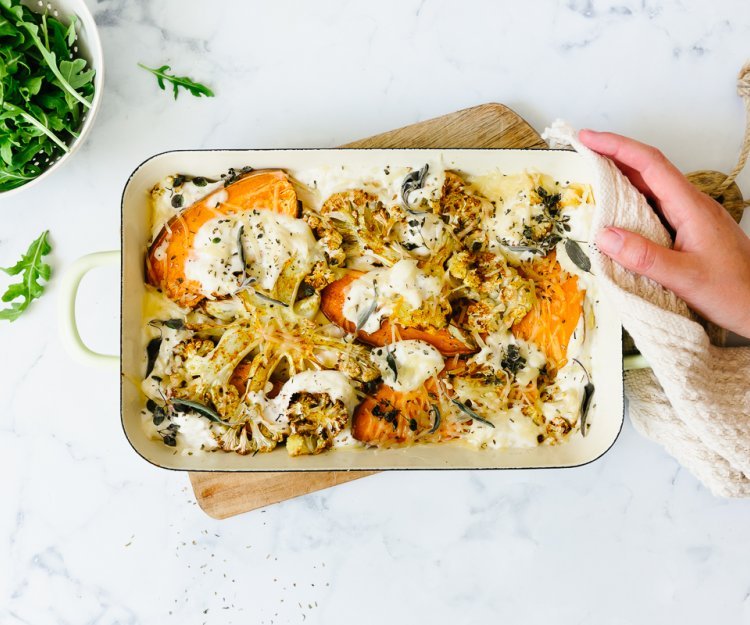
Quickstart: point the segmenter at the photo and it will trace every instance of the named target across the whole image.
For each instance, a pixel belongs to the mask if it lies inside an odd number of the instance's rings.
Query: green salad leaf
[[[42,258],[50,253],[52,248],[48,241],[49,230],[42,233],[37,239],[32,242],[27,251],[15,265],[5,268],[0,267],[2,271],[11,276],[22,274],[21,281],[10,285],[1,298],[3,302],[10,302],[11,306],[0,310],[0,320],[14,321],[27,309],[32,300],[39,298],[44,292],[45,284],[40,283],[40,279],[47,283],[51,276],[51,268]]]
[[[183,88],[196,97],[206,96],[207,97],[214,97],[213,91],[205,85],[194,81],[190,78],[185,76],[181,77],[173,75],[169,75],[167,72],[171,71],[171,67],[165,64],[158,68],[150,68],[138,62],[138,66],[152,73],[157,79],[157,83],[162,90],[166,90],[165,81],[171,83],[173,87],[173,95],[175,100],[177,100],[179,88]]]
[[[94,90],[94,72],[84,59],[76,58],[76,21],[73,15],[68,26],[46,13],[35,13],[17,0],[0,0],[0,192],[18,187],[37,177],[48,167],[69,150],[70,143],[77,137],[84,114],[91,106]]]

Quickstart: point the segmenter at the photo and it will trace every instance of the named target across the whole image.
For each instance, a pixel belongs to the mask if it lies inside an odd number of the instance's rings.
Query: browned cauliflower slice
[[[425,300],[419,308],[412,308],[404,306],[397,307],[391,318],[403,327],[413,327],[422,329],[431,328],[443,328],[447,326],[452,309],[448,299],[443,297],[434,297]]]
[[[331,447],[335,437],[346,425],[348,421],[348,412],[343,402],[339,400],[333,401],[327,394],[302,392],[295,395],[289,405],[286,412],[289,422],[291,432],[286,441],[287,452],[292,456],[318,454]]]
[[[359,189],[353,189],[331,195],[323,204],[320,212],[331,220],[336,229],[342,234],[347,257],[356,256],[369,253],[390,264],[397,262],[401,257],[401,253],[392,244],[394,227],[405,219],[405,212],[396,205],[386,208],[375,195]]]
[[[310,287],[315,291],[319,292],[323,289],[335,279],[335,275],[328,265],[325,261],[317,261],[308,275],[303,281],[302,286],[308,285]],[[306,296],[312,295],[307,288],[301,295]]]
[[[322,247],[327,260],[330,266],[338,266],[343,265],[346,258],[346,255],[343,249],[343,236],[338,232],[329,218],[325,216],[306,209],[303,213],[303,219],[310,227]]]
[[[467,189],[465,181],[456,172],[446,171],[441,197],[434,210],[446,219],[456,234],[462,241],[470,247],[474,243],[465,237],[474,231],[478,231],[482,217],[490,210],[489,201]]]
[[[468,317],[469,328],[482,332],[497,330],[496,324],[501,321],[505,327],[509,327],[524,317],[532,308],[535,296],[534,282],[524,278],[500,256],[487,252],[470,252],[466,250],[453,254],[448,262],[448,269],[451,276],[460,280],[465,288],[467,296],[482,303],[484,305],[470,305]]]
[[[482,334],[495,332],[499,330],[501,317],[494,310],[494,306],[490,305],[487,301],[473,301],[466,307],[466,318],[464,324],[468,330]]]

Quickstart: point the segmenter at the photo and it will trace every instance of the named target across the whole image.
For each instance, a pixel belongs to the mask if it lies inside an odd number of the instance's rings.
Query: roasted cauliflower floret
[[[184,362],[196,356],[205,357],[215,348],[215,344],[210,339],[192,338],[180,342],[174,349],[173,353],[175,357],[181,358]]]
[[[397,262],[402,254],[391,245],[395,225],[405,220],[405,214],[401,208],[395,205],[387,209],[375,195],[359,189],[354,189],[334,194],[327,199],[321,208],[321,214],[330,219],[337,230],[343,235],[344,247],[347,256],[357,256],[369,253],[390,264]]]
[[[447,298],[439,297],[441,298],[431,298],[423,302],[421,308],[416,308],[398,307],[391,318],[403,327],[414,327],[422,329],[429,328],[443,328],[447,326],[451,310],[451,306]]]
[[[479,329],[481,324],[491,324],[485,316],[491,314],[497,316],[507,328],[523,318],[531,309],[534,302],[535,292],[533,281],[524,278],[500,256],[486,252],[475,252],[461,251],[452,255],[448,262],[449,274],[460,280],[466,289],[466,296],[484,302],[488,305],[472,308],[474,328]]]
[[[334,281],[335,275],[326,262],[322,261],[317,261],[303,282],[303,286],[308,284],[314,290],[319,292],[329,284]]]
[[[447,171],[441,197],[435,211],[448,220],[449,224],[462,241],[466,235],[478,228],[482,217],[489,209],[487,200],[470,192],[466,187],[466,183],[457,173]]]
[[[317,454],[332,446],[333,440],[338,433],[345,427],[348,421],[348,413],[344,404],[339,400],[334,401],[326,394],[302,392],[294,395],[286,411],[291,432],[286,442],[287,451],[292,456]]]
[[[217,411],[224,419],[230,419],[237,413],[240,403],[240,397],[237,388],[231,385],[219,386],[212,387],[210,392],[211,400]]]
[[[239,417],[243,420],[240,424],[228,427],[219,438],[219,446],[226,451],[234,451],[241,454],[272,451],[284,438],[288,432],[288,426],[285,421],[280,421],[271,423],[267,421],[260,406],[256,404],[242,404],[243,411]]]
[[[310,227],[322,247],[327,260],[330,266],[338,266],[343,265],[346,258],[346,255],[343,249],[343,236],[336,229],[330,219],[325,216],[306,210],[303,214],[303,219]]]
[[[466,318],[464,324],[468,330],[482,334],[496,332],[500,326],[500,321],[499,316],[493,307],[486,301],[473,301],[466,307]]]
[[[568,420],[561,416],[558,416],[551,419],[546,425],[546,432],[548,437],[559,439],[563,438],[571,429],[571,425]]]

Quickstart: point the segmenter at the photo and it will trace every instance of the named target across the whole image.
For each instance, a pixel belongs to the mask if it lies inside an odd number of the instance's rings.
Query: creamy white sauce
[[[525,365],[516,372],[516,380],[521,387],[525,387],[532,381],[538,377],[540,369],[547,363],[546,356],[534,344],[514,335],[506,329],[502,328],[496,332],[488,334],[480,343],[480,351],[470,358],[470,362],[489,367],[496,372],[503,371],[502,360],[506,357],[508,346],[513,345],[518,347],[519,352],[525,361]]]
[[[306,273],[311,269],[315,261],[322,258],[318,245],[310,228],[303,220],[269,211],[260,210],[245,214],[239,219],[245,226],[242,239],[243,247],[249,275],[257,279],[263,289],[271,290],[276,283],[282,270],[291,262],[295,275]]]
[[[398,239],[410,254],[422,258],[427,257],[436,251],[445,240],[447,234],[446,225],[440,217],[433,213],[408,215],[407,221],[398,225],[397,230]]]
[[[395,342],[384,347],[372,349],[372,358],[381,373],[384,383],[399,392],[407,392],[415,390],[423,385],[427,379],[437,375],[444,368],[444,361],[442,356],[436,348],[426,342],[418,340],[406,340]],[[395,366],[395,370],[391,365]]]
[[[416,163],[412,166],[397,167],[393,166],[375,167],[350,165],[314,168],[307,170],[294,172],[294,177],[312,189],[316,197],[312,207],[317,209],[333,194],[352,189],[361,189],[373,194],[386,205],[401,204],[401,188],[405,177],[412,171],[421,169],[425,163]],[[417,205],[424,199],[436,199],[440,197],[445,178],[445,171],[441,161],[431,161],[422,189],[411,192],[409,199],[412,205]]]
[[[355,391],[346,375],[338,371],[327,370],[315,371],[309,370],[294,375],[284,384],[278,396],[272,400],[277,408],[283,410],[288,406],[293,395],[300,392],[307,392],[313,394],[327,394],[333,402],[340,400],[345,405],[350,417],[358,403]]]
[[[177,446],[183,453],[202,449],[206,450],[210,450],[218,448],[218,443],[213,433],[210,420],[190,411],[189,413],[178,414],[172,417],[171,422],[179,426],[176,437]]]
[[[310,228],[303,220],[265,210],[254,210],[242,213],[216,217],[203,224],[194,237],[194,243],[185,264],[185,274],[188,279],[200,282],[202,294],[208,297],[219,297],[229,295],[237,291],[244,278],[256,282],[264,291],[271,291],[285,268],[289,268],[295,275],[307,273],[321,256],[319,247]]]
[[[375,305],[361,329],[369,333],[377,331],[383,318],[389,317],[394,311],[396,302],[401,299],[411,309],[419,309],[425,300],[439,295],[441,291],[441,283],[436,277],[427,275],[419,268],[415,259],[402,259],[388,269],[374,270],[352,282],[344,301],[343,312],[345,318],[356,325],[371,309],[375,301]]]
[[[232,294],[237,290],[242,279],[243,271],[242,259],[238,251],[238,222],[232,216],[222,216],[206,221],[195,235],[191,249],[185,263],[185,275],[188,280],[192,280],[201,284],[201,293],[208,297],[219,297]]]

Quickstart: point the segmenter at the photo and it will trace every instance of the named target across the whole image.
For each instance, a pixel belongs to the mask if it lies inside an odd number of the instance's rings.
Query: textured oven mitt
[[[591,244],[590,248],[593,271],[605,296],[619,312],[622,323],[652,368],[626,372],[624,382],[631,420],[641,433],[659,443],[716,495],[731,497],[750,497],[750,384],[747,377],[750,366],[750,347],[719,348],[710,344],[709,337],[682,300],[650,279],[634,274],[615,263]],[[553,147],[573,147],[592,167],[597,208],[592,226],[592,235],[604,227],[614,226],[633,231],[663,246],[672,246],[670,237],[644,198],[609,160],[593,152],[579,142],[572,127],[558,120],[541,135]]]

